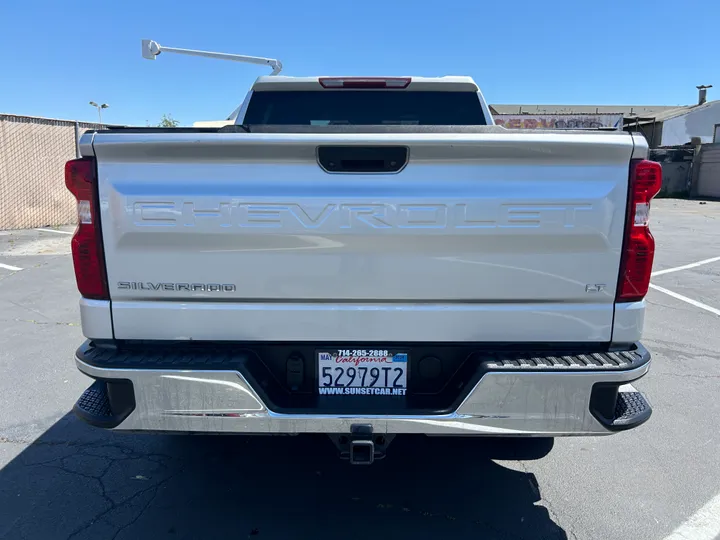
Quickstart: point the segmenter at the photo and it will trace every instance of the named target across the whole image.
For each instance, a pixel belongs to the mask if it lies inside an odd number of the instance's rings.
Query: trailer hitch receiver
[[[352,465],[370,465],[376,460],[381,459],[385,457],[387,448],[395,435],[385,435],[373,434],[373,429],[371,425],[367,424],[352,424],[350,435],[336,434],[330,434],[329,436],[338,449],[340,458],[349,460]]]

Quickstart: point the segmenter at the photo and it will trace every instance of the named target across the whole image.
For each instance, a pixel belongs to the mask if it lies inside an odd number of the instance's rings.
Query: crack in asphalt
[[[8,437],[0,436],[0,443],[17,444],[39,446],[64,446],[81,448],[82,447],[94,447],[98,448],[105,447],[116,447],[120,448],[120,445],[114,445],[90,443],[78,443],[71,441],[47,441],[27,439],[12,439]]]
[[[27,310],[47,318],[41,311],[35,309],[16,302],[11,300],[7,300],[9,303],[19,308]],[[17,320],[19,319],[14,319]]]
[[[185,470],[183,464],[173,472],[149,486],[138,490],[129,496],[121,496],[116,500],[109,494],[105,479],[112,467],[118,463],[142,460],[151,462],[156,466],[167,470],[169,466],[166,462],[177,459],[167,455],[156,453],[140,453],[121,445],[88,443],[74,444],[67,442],[50,442],[36,441],[31,443],[24,441],[19,441],[2,438],[0,443],[53,447],[63,446],[78,450],[70,455],[59,456],[43,461],[23,463],[23,467],[52,469],[89,480],[97,484],[98,492],[104,503],[105,508],[91,517],[69,534],[68,539],[75,537],[118,508],[125,507],[146,493],[152,492],[152,495],[131,520],[123,525],[118,527],[109,522],[107,524],[117,529],[113,538],[132,525],[142,516],[156,498],[161,487]],[[71,460],[85,457],[101,460],[107,462],[95,473],[87,473],[79,470],[71,465]],[[120,456],[103,455],[103,450],[120,452]],[[22,531],[16,530],[12,533],[23,536]]]
[[[718,354],[717,350],[704,347],[697,341],[688,344],[684,344],[680,347],[678,341],[669,341],[655,338],[645,340],[651,348],[651,352],[656,351],[660,351],[667,355],[669,359],[673,359],[678,355],[689,358],[693,358],[699,355],[706,356],[716,359],[720,359],[720,355]]]
[[[20,319],[16,318],[12,320],[15,322],[21,322],[30,323],[38,325],[53,325],[76,326],[80,326],[80,322],[67,322],[49,321],[45,322],[41,321],[37,321],[30,319]]]
[[[684,305],[672,305],[654,300],[650,300],[649,297],[646,297],[647,304],[652,305],[658,306],[670,310],[675,311],[679,311],[687,313],[697,313],[697,308],[691,308]]]
[[[113,540],[122,532],[138,521],[154,501],[158,494],[159,489],[168,482],[177,476],[183,469],[182,467],[180,470],[151,486],[140,490],[131,496],[117,503],[108,498],[111,502],[109,508],[95,515],[74,531],[67,537],[70,540],[78,535],[102,519],[111,526],[117,529],[115,533],[112,537]],[[138,513],[127,524],[118,527],[107,521],[104,517],[114,510],[127,505],[142,495],[152,491],[153,493],[147,503],[145,503]],[[101,480],[101,484],[104,494],[106,488]]]
[[[665,372],[656,372],[656,375],[678,377],[682,378],[705,379],[720,379],[720,375],[700,374],[681,373]]]
[[[129,528],[133,525],[140,519],[155,500],[159,492],[160,488],[171,480],[181,472],[182,472],[182,467],[180,470],[166,478],[157,484],[154,488],[153,494],[147,502],[133,519],[125,525],[117,529],[116,533],[113,535],[112,540],[116,539],[120,533]]]
[[[68,540],[77,536],[99,521],[104,520],[111,526],[117,529],[112,539],[116,538],[121,532],[136,523],[148,509],[157,496],[160,488],[183,471],[185,466],[181,466],[173,473],[147,487],[140,489],[128,497],[122,497],[118,500],[114,500],[109,494],[104,478],[116,463],[125,461],[142,460],[149,460],[161,467],[165,468],[169,466],[162,461],[176,459],[160,454],[141,454],[118,445],[101,445],[89,444],[71,445],[63,442],[69,447],[80,448],[80,451],[68,456],[57,457],[43,462],[37,462],[25,464],[26,467],[43,467],[58,470],[68,474],[91,480],[97,483],[99,493],[107,507],[94,515],[69,534]],[[118,508],[125,507],[143,495],[152,491],[152,495],[128,523],[118,527],[107,521],[106,516]],[[69,460],[79,456],[91,457],[106,460],[107,464],[96,474],[87,474],[70,467]],[[103,448],[120,450],[124,457],[116,457],[86,452]]]

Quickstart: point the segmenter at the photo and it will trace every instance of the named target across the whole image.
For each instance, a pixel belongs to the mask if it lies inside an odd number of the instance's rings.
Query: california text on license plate
[[[318,362],[318,378],[319,394],[324,395],[376,395],[405,396],[407,389],[408,367],[408,354],[403,352],[391,351],[383,349],[328,349],[317,352]]]

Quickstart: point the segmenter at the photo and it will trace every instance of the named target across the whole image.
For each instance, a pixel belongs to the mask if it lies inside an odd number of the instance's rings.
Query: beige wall
[[[76,219],[75,200],[64,186],[64,163],[76,156],[75,133],[75,122],[69,121],[9,115],[0,115],[0,230],[49,226],[74,223]],[[79,123],[80,132],[97,127],[93,124]]]

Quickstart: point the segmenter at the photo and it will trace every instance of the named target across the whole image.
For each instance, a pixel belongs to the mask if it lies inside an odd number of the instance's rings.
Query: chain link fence
[[[64,183],[64,163],[77,155],[77,136],[90,129],[98,129],[99,124],[12,115],[0,114],[0,230],[53,226],[76,223],[76,207],[74,198],[67,190]]]

